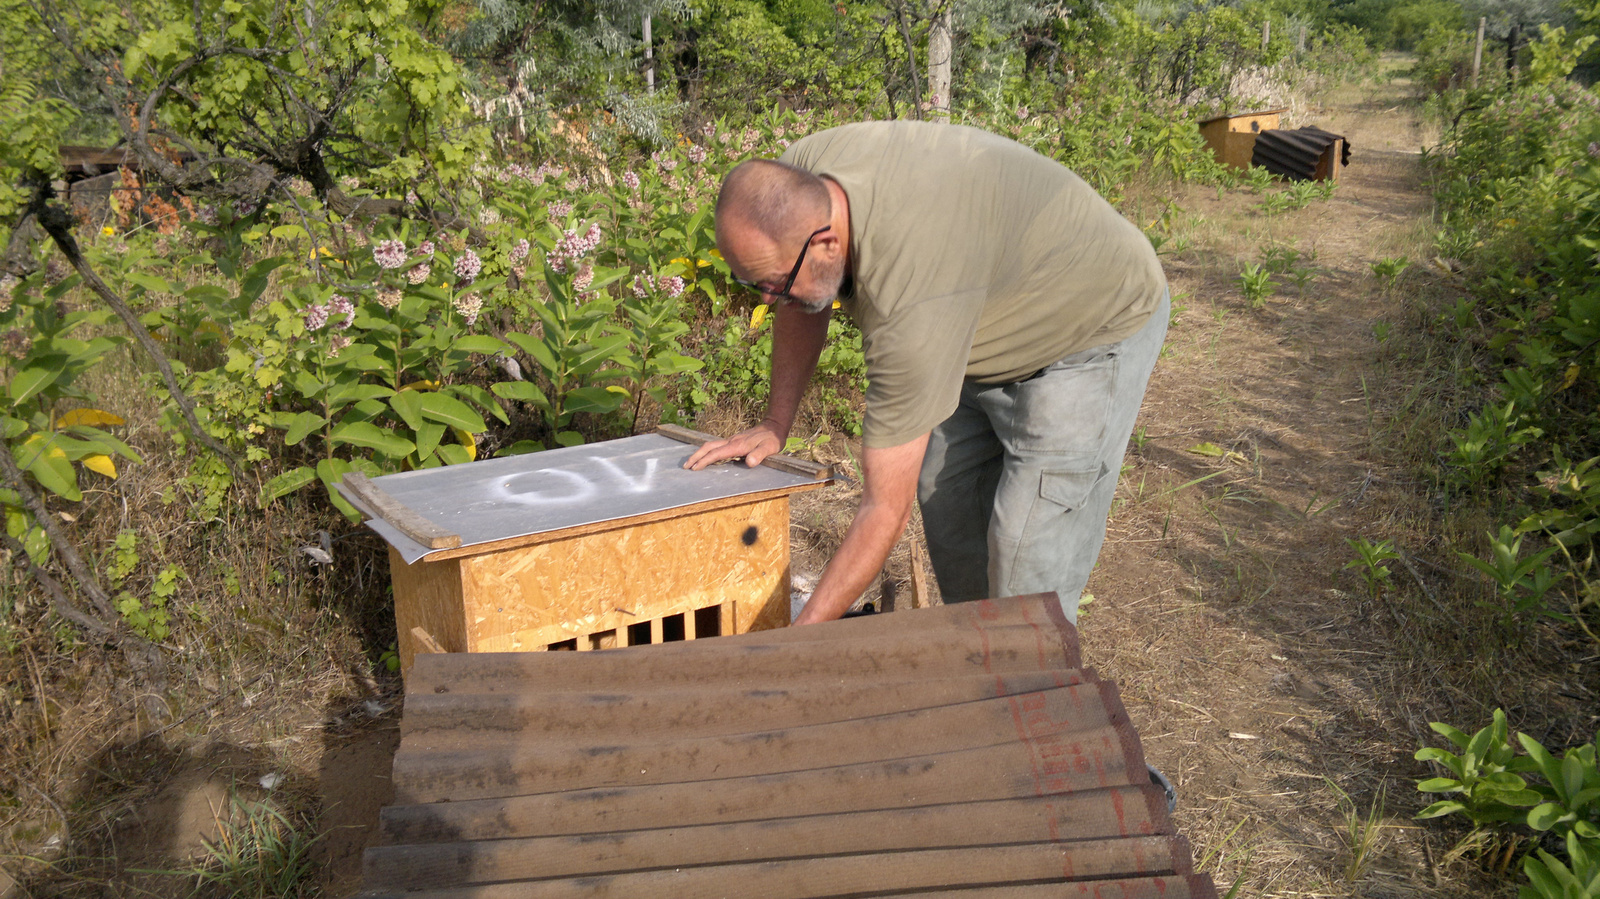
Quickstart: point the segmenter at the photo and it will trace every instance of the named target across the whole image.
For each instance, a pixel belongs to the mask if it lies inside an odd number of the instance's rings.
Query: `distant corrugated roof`
[[[1295,180],[1312,180],[1315,176],[1319,160],[1333,143],[1343,141],[1340,165],[1348,165],[1351,151],[1348,138],[1311,126],[1306,126],[1298,129],[1274,129],[1262,132],[1255,142],[1251,165],[1264,168],[1277,175]]]
[[[879,615],[809,626],[637,648],[587,652],[419,655],[408,679],[401,744],[392,767],[395,803],[382,811],[378,842],[364,856],[364,897],[502,897],[758,896],[787,899],[850,895],[889,896],[1028,884],[1040,894],[1150,899],[1216,899],[1213,881],[1194,873],[1190,846],[1176,831],[1161,790],[1150,782],[1139,741],[1113,685],[1081,667],[1077,637],[1053,593]]]
[[[1287,107],[1266,109],[1254,111],[1232,113],[1211,117],[1198,123],[1203,126],[1212,122],[1226,119],[1248,117],[1280,113],[1287,111]]]

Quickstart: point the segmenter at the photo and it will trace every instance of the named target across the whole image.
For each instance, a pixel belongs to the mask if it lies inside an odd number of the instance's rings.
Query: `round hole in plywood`
[[[759,538],[759,530],[757,526],[751,525],[745,529],[741,536],[741,540],[745,546],[751,546],[755,544]]]

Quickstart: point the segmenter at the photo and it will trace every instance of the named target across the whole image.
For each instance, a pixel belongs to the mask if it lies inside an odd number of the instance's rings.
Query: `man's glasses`
[[[815,230],[808,236],[790,273],[780,289],[774,290],[768,285],[745,280],[737,277],[731,278],[735,283],[760,293],[780,299],[791,300],[796,299],[789,293],[804,262],[811,241],[817,236],[831,230],[831,224]]]

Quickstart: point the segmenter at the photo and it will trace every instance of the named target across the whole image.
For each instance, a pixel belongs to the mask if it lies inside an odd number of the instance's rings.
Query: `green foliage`
[[[1536,765],[1531,759],[1519,755],[1510,741],[1507,720],[1503,711],[1496,709],[1491,724],[1469,737],[1451,725],[1435,722],[1429,725],[1461,751],[1459,755],[1438,747],[1425,747],[1414,754],[1417,761],[1434,761],[1446,768],[1451,776],[1427,779],[1418,783],[1421,792],[1455,794],[1454,798],[1436,801],[1417,814],[1419,820],[1450,814],[1462,814],[1478,826],[1524,820],[1527,809],[1539,804],[1542,795],[1529,788],[1522,774],[1536,770]]]
[[[1491,724],[1470,737],[1442,722],[1429,725],[1462,751],[1460,755],[1433,746],[1417,751],[1417,760],[1439,762],[1454,776],[1425,779],[1417,785],[1422,792],[1457,794],[1452,798],[1435,802],[1416,815],[1422,819],[1462,813],[1476,826],[1524,824],[1539,834],[1548,834],[1566,854],[1566,860],[1542,849],[1524,859],[1523,869],[1529,881],[1519,891],[1519,899],[1588,899],[1600,894],[1600,768],[1596,762],[1596,741],[1567,749],[1559,760],[1538,741],[1523,732],[1515,735],[1524,755],[1510,742],[1505,712],[1496,709]],[[1524,775],[1542,778],[1531,782]]]
[[[1557,573],[1547,562],[1558,550],[1554,546],[1523,558],[1522,549],[1523,535],[1516,533],[1510,526],[1502,525],[1498,535],[1488,534],[1491,551],[1490,558],[1486,560],[1464,552],[1456,553],[1462,560],[1489,577],[1495,585],[1502,615],[1502,627],[1512,633],[1517,620],[1536,612],[1555,615],[1545,604],[1546,596],[1554,585]]]
[[[1409,259],[1403,255],[1395,257],[1387,257],[1370,263],[1370,267],[1374,275],[1381,280],[1387,282],[1392,282],[1409,267]]]
[[[1344,570],[1355,570],[1363,578],[1372,599],[1376,601],[1390,588],[1391,572],[1385,562],[1400,558],[1400,554],[1396,552],[1391,541],[1385,540],[1373,542],[1365,538],[1347,538],[1347,542],[1356,553],[1356,557],[1344,566]]]
[[[195,878],[197,884],[210,887],[236,899],[291,899],[314,894],[312,875],[315,869],[311,851],[318,837],[308,835],[305,826],[292,821],[269,800],[251,801],[233,794],[227,813],[219,815],[220,833],[217,840],[205,842],[205,856],[185,873]]]
[[[1600,899],[1600,842],[1582,840],[1574,833],[1569,833],[1565,842],[1566,861],[1543,849],[1537,850],[1537,855],[1524,858],[1523,869],[1530,882],[1519,889],[1519,899]]]
[[[1275,291],[1278,284],[1272,279],[1272,272],[1266,265],[1255,263],[1246,263],[1239,274],[1238,279],[1242,295],[1250,304],[1252,308],[1260,308]]]

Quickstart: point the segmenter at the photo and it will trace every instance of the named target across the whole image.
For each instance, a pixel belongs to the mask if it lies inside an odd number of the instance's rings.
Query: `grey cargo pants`
[[[918,493],[931,560],[945,603],[1056,590],[1068,619],[1076,621],[1078,600],[1098,557],[1121,465],[1147,383],[1162,346],[1169,320],[1170,300],[1165,294],[1147,325],[1125,340],[1067,356],[1023,381],[999,384],[964,383],[959,408],[932,432],[919,478]]]

